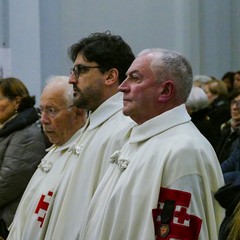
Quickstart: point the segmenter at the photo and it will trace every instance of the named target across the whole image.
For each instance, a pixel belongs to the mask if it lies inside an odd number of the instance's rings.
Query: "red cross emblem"
[[[51,198],[53,196],[53,192],[49,191],[47,195],[46,197],[46,195],[42,195],[35,210],[35,213],[38,214],[40,213],[42,215],[37,217],[39,218],[37,219],[41,224],[40,223],[40,228],[41,228],[45,219],[46,213],[48,209]]]
[[[155,230],[156,240],[168,240],[172,238],[188,240],[197,240],[201,229],[202,221],[199,217],[192,215],[188,213],[188,208],[190,204],[191,198],[191,194],[188,192],[164,188],[161,188],[158,203],[158,207],[152,210],[153,219],[154,223]],[[172,218],[167,225],[168,229],[167,235],[162,233],[164,224],[161,223],[161,214],[164,204],[166,200],[175,200],[175,207]]]

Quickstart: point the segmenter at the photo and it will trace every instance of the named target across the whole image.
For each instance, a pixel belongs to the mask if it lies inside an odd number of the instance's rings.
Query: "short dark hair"
[[[228,79],[229,79],[232,84],[234,80],[234,76],[236,74],[233,72],[229,72],[231,71],[227,72],[222,76],[221,80]]]
[[[229,95],[228,100],[231,101],[235,98],[240,95],[240,89],[234,89],[234,91],[233,89]]]
[[[125,79],[127,71],[131,64],[135,58],[130,46],[123,40],[121,36],[117,35],[112,35],[110,31],[108,31],[101,33],[92,33],[87,37],[82,39],[78,42],[72,45],[68,50],[68,54],[70,59],[74,62],[76,59],[78,54],[81,53],[86,60],[90,62],[97,62],[100,67],[100,71],[103,73],[108,70],[112,68],[116,68],[119,73],[119,84]]]

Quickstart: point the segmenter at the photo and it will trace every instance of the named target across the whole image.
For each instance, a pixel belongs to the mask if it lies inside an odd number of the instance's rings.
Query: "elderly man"
[[[98,187],[91,201],[85,223],[80,231],[80,239],[93,240],[97,239],[120,240],[181,239],[190,240],[205,239],[217,240],[219,226],[223,216],[223,210],[212,195],[223,183],[223,178],[216,154],[210,144],[201,134],[191,121],[184,104],[192,88],[192,69],[186,58],[175,52],[162,49],[148,49],[141,52],[133,62],[127,72],[127,77],[119,87],[120,91],[124,93],[123,100],[124,105],[123,112],[126,116],[130,116],[138,125],[133,128],[128,141],[121,150],[115,152],[111,157],[111,164]]]
[[[48,83],[44,89],[41,96],[40,103],[41,120],[44,132],[53,145],[48,149],[48,153],[42,160],[31,180],[23,196],[12,224],[10,227],[10,232],[7,239],[18,240],[22,239],[26,240],[41,239],[45,239],[46,232],[51,230],[48,224],[56,221],[54,213],[57,213],[62,203],[64,194],[66,190],[66,183],[75,165],[79,150],[74,144],[81,135],[82,128],[86,121],[86,113],[83,109],[73,106],[73,91],[72,87],[68,82],[69,77],[63,76],[55,76],[50,78]]]

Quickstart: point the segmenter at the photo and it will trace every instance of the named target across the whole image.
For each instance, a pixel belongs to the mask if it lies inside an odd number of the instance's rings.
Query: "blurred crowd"
[[[226,72],[220,80],[212,76],[198,75],[194,75],[193,87],[186,103],[187,108],[193,122],[198,128],[203,135],[207,138],[214,148],[220,162],[227,160],[234,147],[238,141],[240,120],[240,71],[236,72]]]
[[[187,108],[193,122],[202,134],[207,138],[214,148],[221,166],[225,182],[225,186],[219,189],[215,195],[215,197],[220,204],[226,211],[225,217],[220,229],[219,239],[238,239],[240,214],[240,159],[240,71],[235,72],[226,72],[220,80],[212,76],[198,75],[194,76],[194,80],[192,90],[186,103]]]

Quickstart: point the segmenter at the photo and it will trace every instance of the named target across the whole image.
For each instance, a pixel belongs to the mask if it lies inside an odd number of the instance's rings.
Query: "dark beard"
[[[78,108],[82,108],[87,109],[88,105],[89,105],[87,100],[86,100],[83,98],[79,99],[81,98],[79,96],[75,96],[77,97],[74,97],[74,105],[78,107]]]
[[[98,108],[101,103],[102,95],[102,91],[97,90],[99,89],[94,89],[91,88],[87,89],[83,92],[82,91],[78,91],[78,93],[74,98],[74,105],[80,108],[93,111],[97,108]]]

